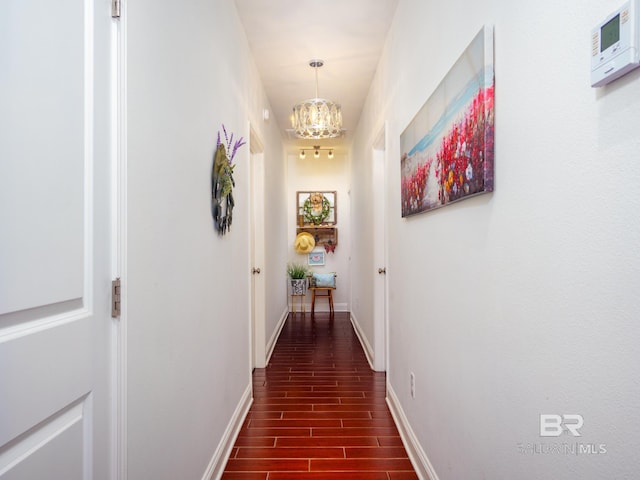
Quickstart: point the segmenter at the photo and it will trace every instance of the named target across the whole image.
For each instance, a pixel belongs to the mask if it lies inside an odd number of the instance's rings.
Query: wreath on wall
[[[220,132],[218,132],[217,143],[212,170],[212,193],[211,206],[214,226],[220,235],[224,235],[231,225],[234,202],[232,191],[235,186],[235,182],[233,178],[233,171],[235,166],[232,162],[238,149],[245,144],[242,137],[234,143],[233,140],[233,132],[229,138],[226,129],[222,124],[226,145],[220,140]]]
[[[310,195],[305,201],[303,205],[303,212],[305,220],[316,225],[320,225],[329,215],[331,206],[329,201],[325,196],[318,192]]]

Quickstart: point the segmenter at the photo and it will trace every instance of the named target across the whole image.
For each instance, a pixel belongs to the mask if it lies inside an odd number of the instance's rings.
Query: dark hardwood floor
[[[350,322],[348,313],[335,313],[332,319],[328,313],[316,313],[314,318],[299,313],[289,315],[267,368],[255,370],[253,377],[254,401],[225,468],[222,480],[289,480],[293,479],[352,480],[401,480],[418,478],[410,462],[385,401],[385,374],[372,371]]]

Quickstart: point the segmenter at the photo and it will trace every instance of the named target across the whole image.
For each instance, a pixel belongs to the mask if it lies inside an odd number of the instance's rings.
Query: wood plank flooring
[[[254,402],[235,444],[223,474],[222,480],[291,480],[296,479],[339,480],[413,480],[418,478],[410,462],[385,401],[385,373],[372,372],[350,322],[348,313],[316,313],[314,317],[298,313],[289,315],[267,368],[255,370],[253,376]]]

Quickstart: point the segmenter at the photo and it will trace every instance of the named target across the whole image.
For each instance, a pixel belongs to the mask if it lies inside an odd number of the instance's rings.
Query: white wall
[[[127,37],[128,127],[128,271],[126,277],[126,317],[128,336],[128,478],[203,478],[239,402],[250,388],[250,319],[249,190],[250,158],[248,145],[242,147],[235,160],[235,205],[232,229],[222,238],[213,229],[210,207],[211,168],[217,133],[223,123],[233,134],[249,139],[249,121],[264,145],[269,201],[274,204],[268,219],[274,225],[283,225],[286,207],[284,199],[284,159],[277,123],[262,121],[262,108],[269,108],[232,0],[188,0],[177,5],[166,0],[127,2]],[[283,236],[268,226],[269,242],[265,247],[280,259],[287,257]],[[266,306],[271,311],[285,310],[284,293],[280,300]]]
[[[305,159],[300,159],[297,153],[288,155],[288,168],[287,181],[288,195],[287,202],[288,208],[287,219],[288,231],[287,242],[290,261],[307,264],[307,255],[297,254],[293,246],[296,235],[296,191],[336,191],[338,242],[334,253],[325,253],[325,265],[309,268],[314,272],[320,273],[337,272],[336,282],[337,288],[333,293],[335,310],[347,311],[349,307],[351,277],[350,273],[349,258],[351,244],[350,207],[350,169],[348,156],[342,153],[334,152],[334,158],[330,160],[326,158],[326,152],[323,151],[319,159],[315,159],[308,151]],[[316,311],[329,311],[328,301],[319,299],[316,303]],[[283,281],[286,285],[286,263],[282,265]],[[310,304],[311,298],[307,294],[306,303]],[[320,251],[320,246],[315,248]]]
[[[401,0],[356,136],[353,158],[367,158],[372,140],[386,119],[389,123],[389,155],[399,157],[399,135],[484,23],[495,25],[496,117],[496,192],[407,219],[400,218],[399,158],[389,161],[389,237],[390,385],[427,459],[440,480],[491,478],[544,479],[636,478],[640,467],[636,446],[640,444],[639,379],[640,241],[639,146],[640,70],[603,89],[591,89],[589,82],[590,29],[621,3],[613,0],[514,2],[506,0],[453,0],[449,2]],[[540,438],[539,414],[583,414],[582,437]],[[606,454],[579,455],[520,453],[519,446],[560,443],[606,445]],[[409,396],[409,371],[416,374],[416,399]]]

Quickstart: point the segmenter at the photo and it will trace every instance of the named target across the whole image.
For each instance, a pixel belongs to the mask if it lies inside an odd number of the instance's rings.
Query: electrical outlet
[[[414,372],[410,372],[410,394],[412,398],[415,398],[415,376]]]

